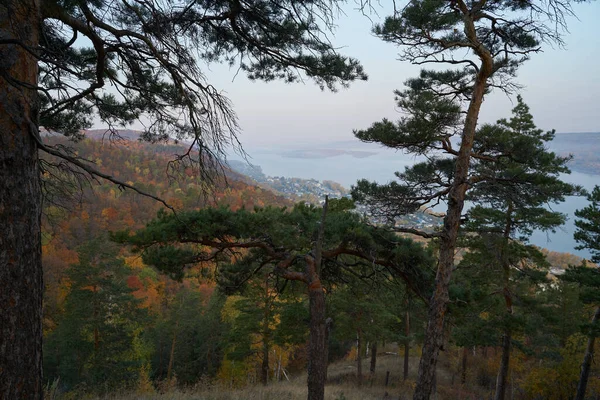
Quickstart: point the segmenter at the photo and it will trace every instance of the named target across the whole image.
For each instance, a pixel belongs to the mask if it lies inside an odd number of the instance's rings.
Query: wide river
[[[297,177],[306,179],[333,180],[348,188],[361,178],[384,183],[394,179],[393,173],[413,164],[419,160],[412,156],[371,144],[365,144],[355,141],[321,144],[315,146],[274,146],[267,148],[257,148],[247,147],[246,150],[251,157],[250,162],[261,167],[264,173],[269,176]],[[573,238],[574,224],[574,211],[587,205],[586,198],[570,197],[564,203],[550,206],[555,210],[569,215],[567,223],[555,232],[535,232],[530,239],[531,243],[555,251],[572,253],[584,257],[589,257],[589,252],[582,250],[575,250],[576,243]],[[600,184],[600,175],[592,175],[574,171],[569,175],[562,176],[565,181],[581,185],[590,190],[596,184]],[[350,152],[369,152],[356,157]]]

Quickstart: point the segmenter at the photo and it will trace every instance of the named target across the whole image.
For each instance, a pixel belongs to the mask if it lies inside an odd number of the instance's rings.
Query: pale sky
[[[393,90],[402,88],[406,79],[417,75],[420,68],[397,60],[397,48],[378,39],[371,34],[371,21],[353,9],[353,2],[347,7],[346,16],[341,16],[333,41],[336,46],[343,46],[340,52],[360,60],[369,76],[368,82],[354,82],[349,89],[343,89],[336,93],[321,90],[310,81],[295,84],[250,82],[241,73],[233,80],[236,70],[220,65],[211,65],[206,74],[213,85],[224,90],[233,103],[242,129],[241,142],[248,148],[270,144],[325,142],[352,139],[352,130],[365,127],[384,118],[397,119],[399,115],[394,107]],[[531,109],[538,127],[545,129],[555,129],[559,132],[600,132],[600,23],[600,1],[590,3],[573,5],[577,16],[568,20],[570,33],[565,33],[566,49],[543,46],[544,53],[535,54],[519,70],[517,82],[526,87],[520,92]],[[503,94],[498,92],[486,97],[479,122],[492,122],[503,117],[509,117],[513,103]],[[371,16],[375,22],[386,16],[382,10],[379,17]]]

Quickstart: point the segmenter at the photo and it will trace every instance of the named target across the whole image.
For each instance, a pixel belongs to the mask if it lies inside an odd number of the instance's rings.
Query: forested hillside
[[[152,219],[163,205],[154,200],[106,182],[88,181],[81,175],[80,185],[72,187],[81,202],[65,201],[55,186],[73,182],[65,172],[64,176],[47,176],[49,196],[44,208],[43,257],[45,291],[44,302],[44,323],[46,376],[49,382],[60,382],[61,391],[81,387],[105,391],[125,385],[130,387],[140,379],[152,379],[157,382],[176,376],[182,384],[194,382],[204,374],[213,378],[219,370],[223,356],[223,338],[219,332],[227,323],[220,318],[225,297],[213,293],[215,286],[210,268],[191,271],[180,281],[174,281],[143,264],[139,256],[131,254],[109,241],[109,232],[127,229],[140,229]],[[149,145],[134,140],[116,147],[108,141],[87,139],[75,144],[73,150],[81,157],[91,161],[108,173],[150,194],[161,197],[177,210],[190,210],[211,207],[227,207],[232,210],[266,206],[290,206],[289,202],[271,192],[246,183],[250,179],[229,171],[209,192],[189,167],[183,175],[168,181],[165,171],[173,153],[182,147],[174,145]],[[63,138],[48,137],[48,142],[54,145],[66,142]],[[201,350],[192,347],[202,341],[211,348]],[[180,335],[180,346],[174,347],[174,335]],[[192,361],[197,353],[206,351],[201,360]],[[173,330],[182,317],[181,332]],[[207,336],[194,336],[201,327]],[[57,161],[47,157],[48,163]]]
[[[584,19],[597,14],[598,2],[579,0],[413,0],[398,2],[315,0],[1,0],[0,11],[0,400],[162,400],[299,399],[316,400],[410,399],[415,400],[598,400],[600,396],[600,342],[600,189],[593,176],[570,171],[596,172],[598,134],[563,135],[564,150],[555,151],[556,130],[598,132],[598,116],[591,96],[600,90],[589,59],[595,33],[573,26],[578,11]],[[234,173],[224,161],[233,153],[244,159],[252,145],[302,144],[283,151],[267,175],[242,163]],[[376,159],[368,148],[337,149],[321,145],[351,131],[359,142],[383,147],[402,158]],[[574,241],[562,243],[567,251],[579,250],[588,260],[539,248],[536,236],[568,232]],[[345,170],[344,158],[362,173],[340,187],[328,172]],[[296,166],[299,178],[277,176],[282,163]]]
[[[152,199],[99,181],[83,185],[80,202],[61,203],[55,194],[46,204],[43,236],[44,296],[44,365],[49,393],[81,396],[85,393],[107,394],[122,390],[133,393],[169,393],[209,382],[230,389],[259,384],[269,385],[301,375],[310,357],[309,301],[304,283],[281,272],[271,258],[261,260],[246,244],[231,253],[209,241],[199,240],[190,253],[177,254],[176,249],[136,253],[113,242],[110,233],[139,231],[154,219],[163,205]],[[321,279],[326,297],[326,313],[335,325],[328,342],[328,363],[344,360],[355,368],[331,379],[348,381],[358,389],[366,379],[386,393],[376,355],[388,370],[391,356],[400,359],[392,374],[393,385],[406,388],[413,380],[426,317],[425,303],[433,281],[432,262],[418,261],[419,244],[401,250],[399,261],[372,235],[356,213],[349,219],[343,216],[352,204],[346,199],[331,202],[325,231],[338,230],[349,223],[355,227],[343,234],[347,257],[340,254],[325,263]],[[209,229],[235,229],[220,233],[222,241],[261,236],[257,233],[237,233],[235,225],[252,226],[275,241],[275,248],[288,247],[293,253],[312,247],[289,229],[321,219],[321,209],[308,206],[292,209],[288,200],[250,184],[250,179],[227,170],[225,179],[207,192],[190,168],[170,182],[164,171],[178,145],[150,145],[131,140],[118,147],[99,137],[74,144],[74,151],[112,175],[168,202],[181,214],[168,223],[164,216],[153,222],[157,237],[145,243],[137,241],[140,250],[153,243],[168,241],[173,222],[183,224],[177,229],[203,231],[202,238],[217,234]],[[590,311],[579,299],[581,287],[545,274],[551,264],[559,270],[581,262],[574,256],[544,251],[550,264],[539,264],[539,276],[520,280],[513,293],[524,312],[516,309],[511,385],[514,398],[563,398],[575,388],[585,340],[579,328],[588,320]],[[437,389],[442,399],[488,394],[500,363],[499,338],[503,324],[494,279],[466,249],[461,252],[449,315],[449,327],[440,374],[453,379],[441,379]],[[187,214],[211,209],[222,213],[198,218],[206,225],[193,228]],[[257,207],[267,207],[253,222],[238,222]],[[596,366],[590,383],[592,394],[600,390]],[[378,255],[362,265],[359,249]],[[435,248],[434,241],[419,239],[423,246]],[[62,139],[48,136],[49,143],[60,144]],[[266,221],[283,222],[281,229]],[[290,209],[274,216],[280,206]],[[305,227],[309,240],[313,228]],[[291,225],[284,227],[289,212]],[[406,256],[415,261],[406,266]],[[326,235],[326,242],[338,239]]]

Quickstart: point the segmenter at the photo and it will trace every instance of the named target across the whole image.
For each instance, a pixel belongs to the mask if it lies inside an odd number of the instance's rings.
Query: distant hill
[[[84,130],[85,134],[88,138],[96,140],[110,140],[113,135],[116,134],[121,138],[129,140],[138,140],[143,131],[128,129],[119,129],[114,132],[112,132],[106,129],[92,129],[90,130]]]

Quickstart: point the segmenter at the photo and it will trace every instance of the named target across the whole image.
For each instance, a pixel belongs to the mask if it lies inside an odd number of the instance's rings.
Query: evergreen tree
[[[145,228],[132,235],[125,231],[114,236],[114,240],[131,244],[144,251],[144,261],[159,268],[172,276],[182,278],[186,266],[211,261],[235,262],[241,268],[238,279],[242,282],[265,268],[281,278],[304,283],[308,290],[310,316],[309,331],[308,400],[323,400],[327,363],[327,341],[328,333],[326,317],[324,284],[339,279],[341,272],[361,266],[389,270],[391,274],[403,278],[420,296],[429,281],[425,268],[430,260],[430,254],[411,240],[380,231],[366,224],[357,214],[346,212],[343,203],[332,201],[332,212],[327,212],[328,204],[327,200],[323,209],[300,204],[289,210],[278,208],[256,209],[253,213],[243,209],[236,212],[225,209],[209,209],[172,215],[163,213]],[[241,255],[236,253],[240,249],[248,249]]]
[[[569,268],[562,279],[580,284],[582,288],[582,302],[596,307],[591,323],[587,328],[588,339],[575,399],[584,400],[594,352],[595,338],[600,335],[600,270],[597,266],[592,268],[584,264],[582,266]],[[593,262],[600,263],[600,186],[595,186],[592,192],[588,195],[589,205],[575,213],[578,218],[575,222],[577,228],[574,237],[579,244],[578,249],[588,249],[591,253]]]
[[[65,312],[57,327],[47,339],[44,353],[47,379],[51,381],[57,379],[68,389],[84,386],[91,390],[103,392],[136,382],[140,370],[149,352],[142,333],[146,320],[146,314],[125,281],[131,271],[117,256],[117,247],[104,240],[98,239],[87,243],[79,250],[79,263],[70,267],[68,277],[71,286],[70,291],[65,300]]]
[[[554,131],[546,132],[536,128],[528,108],[519,95],[511,120],[500,119],[495,125],[484,125],[478,130],[473,148],[476,153],[487,155],[472,162],[473,180],[478,180],[466,197],[475,205],[467,213],[464,230],[467,234],[465,241],[471,252],[465,260],[479,265],[488,271],[490,278],[496,274],[492,292],[503,293],[505,311],[503,319],[504,330],[502,338],[502,358],[497,380],[495,400],[503,400],[505,396],[512,336],[515,317],[513,307],[519,303],[531,310],[532,296],[526,294],[532,290],[517,292],[517,284],[521,284],[526,278],[536,284],[545,281],[545,270],[549,267],[540,251],[534,246],[526,244],[527,238],[535,228],[544,231],[555,229],[564,223],[565,216],[548,208],[548,206],[562,202],[566,196],[575,194],[579,188],[561,181],[559,174],[570,172],[566,165],[570,158],[558,156],[546,149],[546,144],[554,138]]]
[[[77,139],[81,138],[81,130],[98,120],[112,129],[139,121],[147,127],[141,138],[154,141],[176,138],[192,141],[189,151],[174,159],[180,164],[195,167],[207,178],[228,144],[238,145],[238,125],[229,100],[204,77],[204,65],[213,61],[239,66],[250,79],[296,81],[304,74],[321,86],[332,88],[366,76],[357,61],[339,55],[328,40],[326,33],[333,26],[338,2],[326,0],[293,1],[165,0],[117,1],[87,0],[5,0],[0,3],[0,103],[0,195],[1,211],[0,240],[9,251],[0,253],[0,281],[4,290],[0,291],[0,302],[8,307],[0,316],[0,354],[0,398],[40,398],[42,391],[41,365],[42,331],[41,317],[42,283],[40,224],[42,192],[41,176],[62,176],[55,171],[71,164],[77,178],[102,178],[128,189],[159,199],[137,186],[110,176],[64,147],[45,145],[40,138],[40,127]],[[56,157],[56,161],[44,162],[37,157],[40,151]]]
[[[373,124],[369,129],[356,131],[355,135],[362,141],[379,143],[387,147],[427,156],[428,161],[396,175],[399,181],[384,185],[362,181],[358,182],[353,192],[356,199],[371,205],[374,214],[382,214],[390,219],[444,201],[447,205],[443,228],[435,235],[441,239],[435,289],[429,305],[428,324],[414,400],[425,400],[431,397],[438,355],[443,345],[444,318],[449,300],[448,293],[453,267],[455,250],[466,193],[473,183],[469,173],[471,158],[480,159],[483,155],[474,151],[478,119],[485,95],[495,88],[510,93],[516,88],[512,80],[519,66],[532,54],[539,51],[543,41],[561,41],[559,29],[565,27],[565,16],[572,13],[569,1],[551,1],[550,8],[544,1],[511,2],[497,1],[469,1],[419,0],[408,2],[404,7],[394,7],[394,14],[375,27],[374,33],[383,40],[401,47],[400,59],[417,65],[442,64],[449,68],[422,69],[419,77],[407,80],[405,90],[396,92],[397,106],[404,115],[397,123],[386,120]],[[428,238],[431,234],[409,230]]]
[[[153,339],[154,349],[152,363],[152,378],[156,381],[176,379],[178,384],[185,385],[191,385],[197,383],[203,376],[214,377],[220,366],[226,343],[224,338],[229,332],[227,324],[220,319],[225,297],[215,291],[209,296],[199,291],[190,281],[184,283],[167,306],[165,313],[159,318],[147,335]]]

